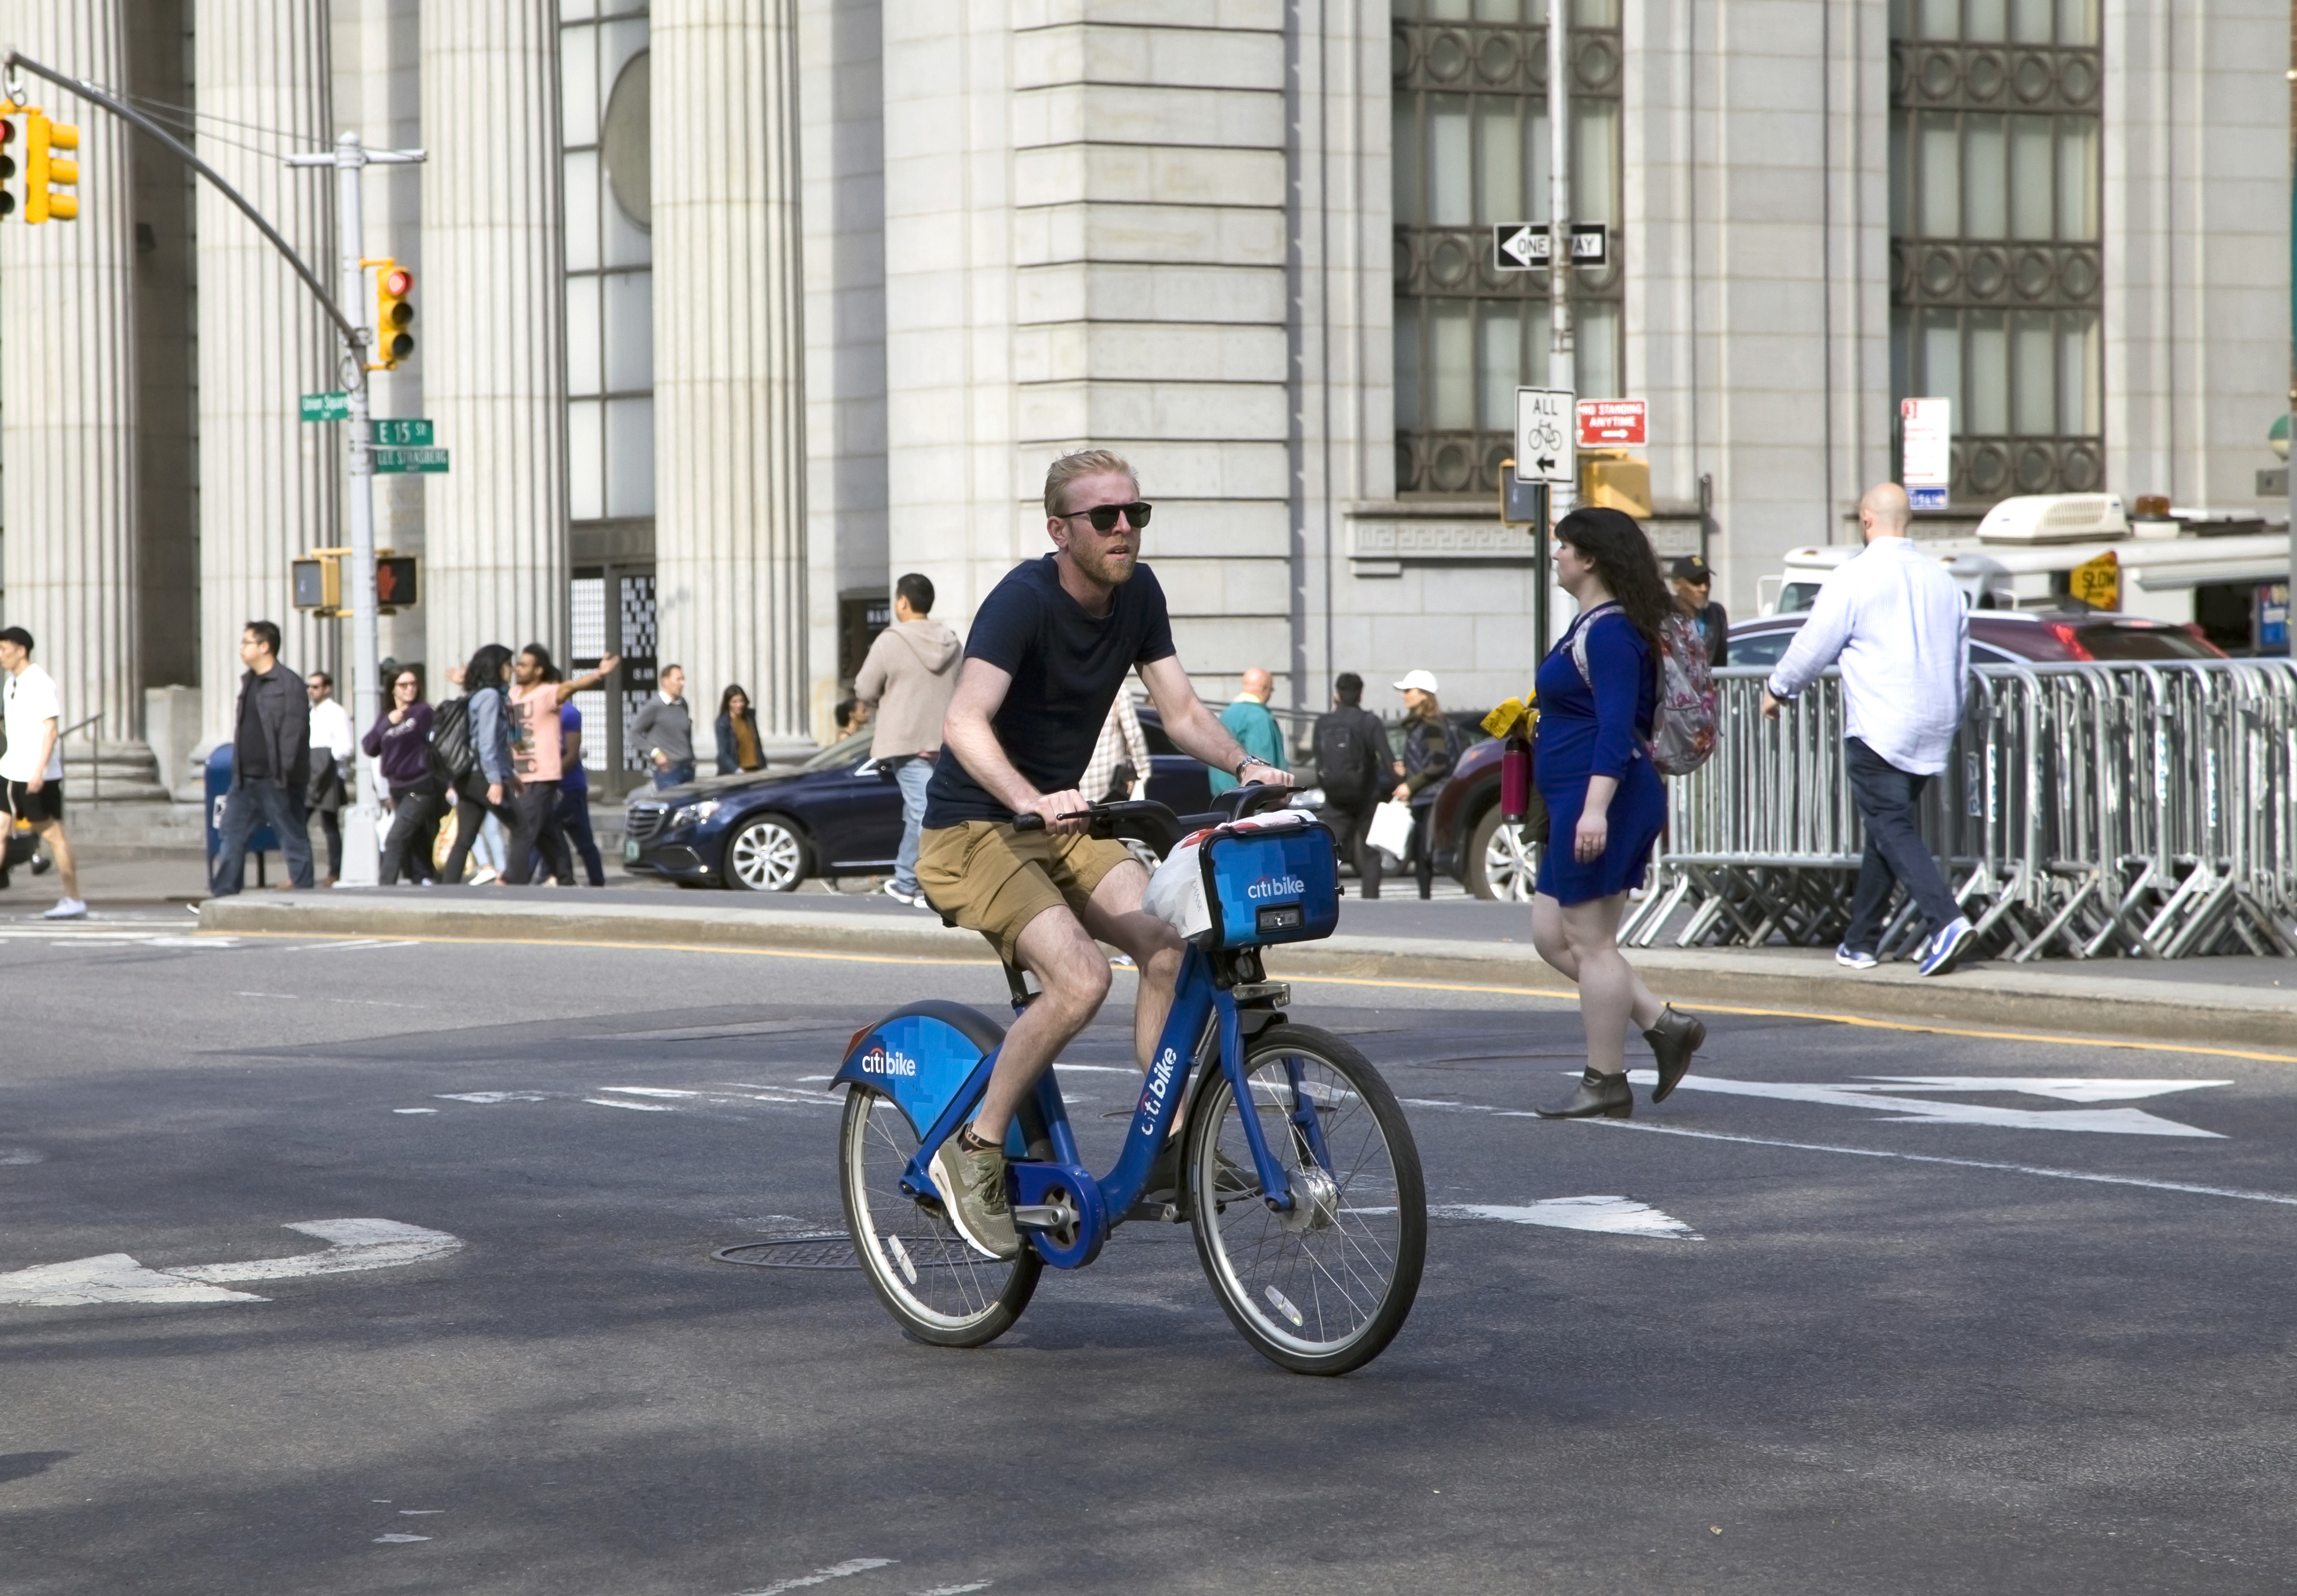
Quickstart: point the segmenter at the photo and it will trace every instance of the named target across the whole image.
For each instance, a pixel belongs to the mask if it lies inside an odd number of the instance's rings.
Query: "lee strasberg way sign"
[[[375,446],[372,449],[375,473],[378,474],[412,473],[442,473],[449,471],[449,451],[444,448]]]

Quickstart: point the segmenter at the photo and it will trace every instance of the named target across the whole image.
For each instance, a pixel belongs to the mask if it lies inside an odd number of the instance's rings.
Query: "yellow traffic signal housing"
[[[12,118],[0,116],[0,220],[14,213],[17,207],[16,196],[10,191],[9,185],[18,175],[15,150],[18,133]]]
[[[345,607],[342,591],[342,562],[350,551],[341,548],[321,548],[309,551],[306,557],[291,561],[291,598],[295,608],[315,611],[322,618],[342,613]]]
[[[391,370],[413,353],[416,343],[409,329],[416,313],[408,300],[415,284],[412,273],[391,260],[380,261],[376,280],[376,348],[379,357],[375,366]]]
[[[78,215],[75,189],[79,177],[77,160],[54,155],[56,150],[77,150],[79,132],[74,125],[51,121],[39,108],[26,108],[25,221],[29,226],[51,220],[71,220]]]

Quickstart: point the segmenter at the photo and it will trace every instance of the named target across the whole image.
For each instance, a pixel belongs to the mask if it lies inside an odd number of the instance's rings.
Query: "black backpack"
[[[1313,747],[1318,779],[1332,802],[1345,808],[1359,807],[1370,791],[1378,769],[1378,757],[1367,741],[1366,718],[1361,711],[1342,710],[1320,717],[1313,729]]]
[[[433,775],[449,787],[457,786],[470,776],[477,765],[471,737],[468,695],[449,699],[437,707],[429,735],[427,759]]]

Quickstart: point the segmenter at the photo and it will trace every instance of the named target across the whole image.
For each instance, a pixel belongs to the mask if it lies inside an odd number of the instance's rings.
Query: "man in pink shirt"
[[[512,788],[507,800],[514,817],[514,831],[506,850],[505,883],[514,885],[528,884],[538,848],[544,851],[560,884],[572,886],[575,881],[571,848],[556,818],[559,785],[564,770],[560,709],[569,697],[599,686],[619,665],[619,656],[605,656],[596,671],[567,682],[550,679],[558,674],[545,646],[531,643],[516,656],[506,699],[511,720]]]

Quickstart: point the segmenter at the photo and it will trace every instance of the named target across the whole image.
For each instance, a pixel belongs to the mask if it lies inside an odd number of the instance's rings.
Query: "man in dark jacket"
[[[1711,569],[1702,558],[1692,555],[1676,560],[1672,568],[1670,583],[1677,609],[1692,621],[1706,645],[1710,668],[1721,668],[1728,663],[1728,617],[1724,605],[1710,600],[1713,577]]]
[[[268,823],[276,834],[293,887],[306,890],[313,886],[313,864],[303,801],[309,779],[309,704],[302,678],[278,662],[279,629],[270,621],[252,621],[243,629],[239,653],[245,666],[235,720],[233,784],[218,826],[218,847],[212,867],[211,893],[219,897],[242,891],[247,840],[259,827]]]
[[[1316,720],[1311,739],[1317,763],[1316,780],[1326,799],[1325,817],[1346,860],[1358,870],[1362,897],[1378,899],[1382,871],[1381,855],[1366,843],[1365,835],[1381,796],[1382,779],[1394,758],[1379,716],[1362,708],[1363,680],[1355,672],[1345,672],[1334,679],[1334,708]]]

